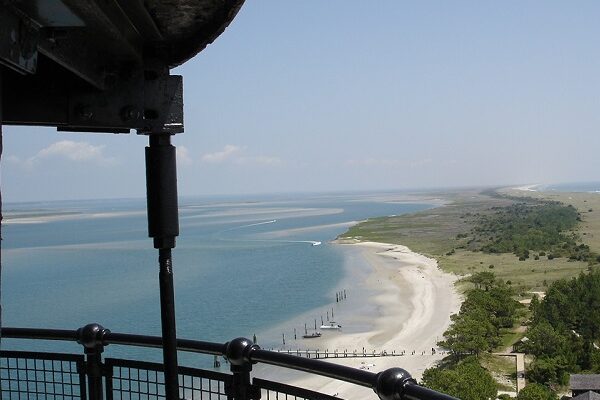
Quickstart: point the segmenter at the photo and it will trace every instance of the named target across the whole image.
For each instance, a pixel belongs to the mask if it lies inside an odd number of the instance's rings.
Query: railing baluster
[[[103,376],[103,365],[101,355],[104,350],[104,336],[111,332],[98,324],[89,324],[77,330],[77,342],[84,346],[84,350],[86,355],[86,363],[85,368],[88,386],[88,396],[89,400],[103,400],[103,386],[102,382]]]
[[[234,400],[257,400],[261,398],[260,388],[251,384],[250,373],[253,364],[250,360],[250,353],[254,350],[261,348],[248,339],[242,338],[238,338],[231,341],[226,344],[226,356],[229,360],[230,364],[230,369],[233,375],[232,387],[227,389],[228,397],[232,395]]]
[[[85,375],[85,362],[82,360],[77,362],[76,367],[77,365],[77,371],[79,378],[79,384],[80,396],[81,400],[87,400],[86,380]],[[44,378],[44,388],[46,384]]]
[[[114,368],[111,364],[110,366],[105,363],[104,366],[105,385],[106,393],[106,400],[113,400],[113,378]]]

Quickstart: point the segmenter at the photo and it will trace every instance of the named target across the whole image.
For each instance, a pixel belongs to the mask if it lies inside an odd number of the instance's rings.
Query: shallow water
[[[188,198],[180,201],[180,218],[181,232],[174,254],[177,326],[179,337],[222,342],[235,337],[257,335],[262,346],[271,347],[280,345],[282,326],[292,338],[294,329],[300,334],[305,322],[309,322],[334,305],[336,291],[342,289],[348,271],[356,271],[360,280],[362,262],[355,252],[328,243],[355,221],[377,216],[399,214],[425,209],[430,205],[383,202],[361,195],[282,195],[247,198]],[[144,200],[96,201],[8,204],[4,206],[7,223],[3,227],[3,326],[74,328],[96,321],[112,331],[160,335],[157,255],[147,234]],[[3,340],[3,348],[17,347],[41,350],[78,350],[76,346],[57,343],[19,343]],[[110,350],[121,355],[159,359],[161,353],[135,349],[115,349]],[[359,324],[348,329],[367,329]]]
[[[541,185],[535,190],[548,191],[571,192],[581,192],[600,193],[600,182],[582,182],[578,183],[566,183],[547,185]]]

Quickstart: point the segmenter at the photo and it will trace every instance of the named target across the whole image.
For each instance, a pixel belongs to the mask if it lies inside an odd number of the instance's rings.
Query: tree
[[[537,310],[540,304],[540,300],[537,294],[534,294],[531,299],[531,302],[529,306],[530,311],[536,316]]]
[[[532,354],[538,357],[554,357],[565,352],[567,343],[567,338],[558,332],[545,320],[542,320],[529,329],[527,336],[529,340],[525,342],[523,346],[526,353]]]
[[[423,385],[433,389],[464,400],[471,400],[492,399],[496,397],[497,391],[497,386],[495,381],[489,372],[480,366],[474,357],[469,357],[457,365],[448,369],[432,368],[425,371],[423,375]]]
[[[482,309],[475,309],[465,313],[460,313],[451,317],[453,323],[444,334],[445,341],[438,342],[440,346],[449,350],[456,356],[473,354],[477,355],[481,352],[491,349],[495,344],[497,336],[497,330],[493,324],[489,321],[489,317]]]
[[[544,357],[536,358],[534,362],[530,366],[528,372],[528,377],[530,381],[544,384],[553,383],[557,383],[563,385],[567,385],[569,376],[568,371],[574,369],[574,366],[565,360],[564,356],[558,356],[556,357]]]
[[[481,289],[489,290],[490,287],[492,287],[495,281],[495,277],[494,273],[490,272],[478,272],[480,273],[473,274],[468,280],[476,286],[476,288]]]
[[[519,400],[556,400],[557,398],[556,394],[547,387],[543,385],[535,383],[532,383],[525,386],[519,393],[516,399]]]

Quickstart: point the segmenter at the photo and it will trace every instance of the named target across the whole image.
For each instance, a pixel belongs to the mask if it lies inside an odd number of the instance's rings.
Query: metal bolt
[[[120,112],[120,116],[123,121],[129,121],[136,120],[140,119],[141,115],[141,112],[137,109],[131,106],[126,106],[122,108]]]
[[[81,105],[77,107],[76,115],[77,113],[78,117],[84,120],[90,120],[93,118],[94,114],[92,110],[89,106]]]

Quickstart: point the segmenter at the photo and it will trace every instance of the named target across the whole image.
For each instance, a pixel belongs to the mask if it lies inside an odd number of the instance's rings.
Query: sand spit
[[[337,332],[324,334],[320,339],[304,339],[306,348],[362,350],[367,349],[379,349],[399,353],[405,350],[405,355],[400,357],[352,358],[330,358],[326,361],[377,372],[393,367],[400,367],[409,371],[416,379],[420,379],[424,370],[443,357],[440,351],[432,354],[432,348],[437,348],[436,343],[450,324],[450,315],[459,311],[461,299],[454,286],[456,276],[441,271],[437,265],[437,261],[414,252],[405,246],[371,242],[361,242],[348,245],[360,247],[364,258],[373,269],[366,282],[356,282],[356,285],[367,285],[376,295],[363,301],[372,302],[376,311],[371,316],[371,329],[363,332],[351,333]],[[262,366],[256,369],[255,375],[296,385],[346,399],[358,399],[375,398],[371,390],[311,375]]]

